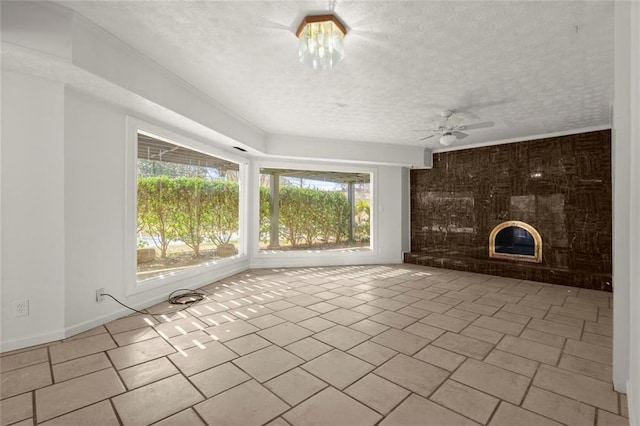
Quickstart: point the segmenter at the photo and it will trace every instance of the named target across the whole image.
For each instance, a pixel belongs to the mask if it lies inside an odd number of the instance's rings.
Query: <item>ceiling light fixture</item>
[[[343,60],[344,56],[344,48],[343,39],[347,32],[346,27],[340,22],[336,16],[331,15],[308,16],[303,19],[296,33],[299,40],[299,62],[307,65],[316,70],[320,70],[331,69]]]
[[[443,133],[439,140],[440,144],[447,146],[449,146],[454,143],[457,139],[456,136],[451,133]]]

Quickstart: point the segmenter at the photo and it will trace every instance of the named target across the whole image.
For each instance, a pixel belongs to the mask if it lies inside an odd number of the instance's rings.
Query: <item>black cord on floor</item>
[[[179,312],[188,308],[204,300],[207,293],[188,289],[178,289],[171,293],[168,298],[168,302],[173,305],[186,305],[186,306],[176,311],[171,311],[171,313]],[[101,293],[101,296],[107,296],[109,297],[122,306],[135,312],[145,315],[149,315],[155,318],[156,316],[164,314],[153,314],[135,309],[121,302],[116,298],[110,294],[106,293]],[[174,295],[179,292],[186,292],[178,295]]]

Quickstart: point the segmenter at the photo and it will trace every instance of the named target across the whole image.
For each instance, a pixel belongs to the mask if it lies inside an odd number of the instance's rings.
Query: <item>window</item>
[[[371,250],[371,175],[367,173],[359,173],[307,170],[296,170],[280,168],[260,168],[260,209],[259,248],[261,252],[304,250],[320,250],[327,251],[348,249],[352,251]]]
[[[137,280],[140,281],[200,267],[218,259],[239,254],[239,226],[240,206],[239,165],[235,163],[174,144],[145,133],[138,132],[137,141]]]

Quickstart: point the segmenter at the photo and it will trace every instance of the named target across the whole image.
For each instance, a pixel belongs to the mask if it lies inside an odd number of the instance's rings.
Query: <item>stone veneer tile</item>
[[[37,417],[39,421],[44,421],[52,418],[116,395],[125,392],[125,388],[120,381],[115,371],[111,368],[69,380],[50,386],[36,390],[35,394],[37,403],[36,405]]]
[[[576,426],[593,425],[595,416],[595,408],[566,397],[532,386],[527,394],[523,403],[522,407],[558,421],[569,426]]]
[[[527,389],[531,379],[504,369],[482,362],[471,359],[467,359],[451,376],[452,379],[488,393],[497,397],[513,403],[519,405]]]
[[[611,384],[589,377],[558,368],[545,365],[541,365],[533,380],[533,385],[595,406],[613,412],[617,412],[618,406],[618,399]]]

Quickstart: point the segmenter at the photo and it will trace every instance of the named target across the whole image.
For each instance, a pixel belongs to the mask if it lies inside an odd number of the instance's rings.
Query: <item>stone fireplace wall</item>
[[[611,132],[607,130],[531,141],[434,154],[432,170],[411,170],[411,252],[405,254],[405,262],[587,288],[611,291],[612,239]],[[523,221],[534,227],[542,237],[542,262],[538,264],[489,258],[489,234],[496,225],[507,220]]]

